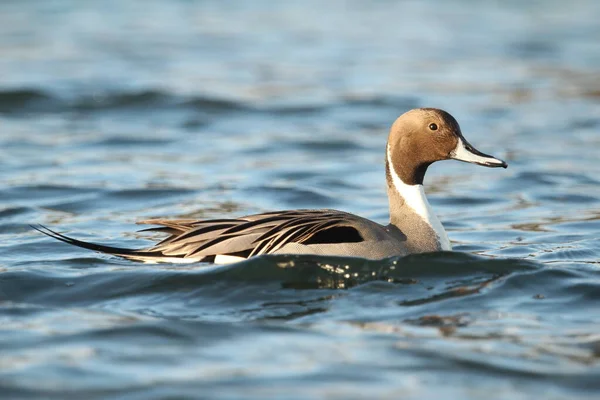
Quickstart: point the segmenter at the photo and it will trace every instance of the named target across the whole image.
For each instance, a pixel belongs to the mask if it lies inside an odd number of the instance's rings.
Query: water
[[[600,163],[600,24],[600,3],[593,1],[472,2],[468,1],[386,2],[269,2],[211,1],[91,2],[56,0],[1,3],[0,14],[0,398],[226,398],[230,399],[385,398],[446,399],[597,398],[600,392]],[[149,266],[100,255],[53,241],[29,229],[28,223],[42,223],[81,239],[134,247],[148,245],[147,237],[134,233],[136,220],[152,217],[212,218],[291,208],[339,208],[386,223],[387,213],[383,167],[384,145],[389,125],[401,113],[418,105],[445,108],[459,120],[466,138],[480,150],[508,160],[507,171],[447,161],[433,166],[425,179],[430,201],[444,223],[457,253],[421,255],[382,261],[305,257],[264,257],[225,267],[164,265]]]

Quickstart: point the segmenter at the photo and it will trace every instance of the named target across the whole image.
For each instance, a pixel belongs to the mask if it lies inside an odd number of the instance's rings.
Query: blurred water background
[[[135,1],[17,0],[0,2],[0,398],[161,399],[166,398],[277,399],[468,399],[598,399],[600,394],[600,4],[596,1],[251,1]],[[389,125],[403,111],[420,106],[445,108],[460,121],[465,136],[480,150],[508,160],[508,170],[488,169],[451,161],[432,165],[425,181],[430,200],[448,231],[457,254],[436,254],[373,262],[336,258],[265,257],[226,267],[147,265],[107,257],[52,241],[29,228],[28,223],[42,223],[79,238],[132,247],[148,245],[147,238],[135,233],[135,220],[151,217],[226,217],[287,208],[338,208],[384,222],[388,221],[383,158]]]

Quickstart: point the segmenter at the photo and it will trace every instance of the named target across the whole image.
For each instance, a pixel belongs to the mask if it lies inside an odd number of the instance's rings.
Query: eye
[[[437,124],[433,123],[432,122],[429,126],[429,129],[433,131],[437,130],[438,128]]]

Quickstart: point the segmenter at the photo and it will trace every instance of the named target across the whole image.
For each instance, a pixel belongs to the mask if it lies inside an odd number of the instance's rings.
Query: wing
[[[148,251],[158,251],[167,256],[201,258],[219,255],[232,255],[246,258],[256,255],[272,253],[288,243],[317,243],[321,241],[329,243],[363,241],[361,234],[353,225],[354,215],[334,210],[298,210],[252,215],[230,220],[180,221],[161,221],[153,220],[140,222],[164,225],[158,228],[150,228],[154,231],[166,232],[171,235]]]
[[[42,226],[33,227],[45,234],[67,243],[88,249],[132,259],[147,261],[175,261],[180,258],[189,261],[203,261],[214,262],[215,257],[224,255],[246,258],[257,255],[272,253],[289,243],[315,244],[320,243],[344,243],[364,241],[365,223],[372,223],[352,214],[334,210],[295,210],[251,215],[235,219],[187,220],[177,220],[155,219],[140,221],[141,224],[151,224],[160,226],[141,230],[165,233],[169,236],[149,249],[127,249],[101,245],[77,240],[58,233]]]

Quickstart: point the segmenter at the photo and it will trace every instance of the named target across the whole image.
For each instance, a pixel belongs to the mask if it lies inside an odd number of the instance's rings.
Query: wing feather
[[[245,216],[237,219],[220,219],[204,220],[182,219],[177,220],[159,219],[140,220],[139,224],[154,224],[160,226],[143,229],[142,231],[166,233],[168,237],[148,249],[126,249],[100,245],[76,240],[42,227],[34,227],[47,235],[67,243],[93,250],[133,259],[150,261],[170,257],[185,258],[197,260],[210,260],[219,255],[242,255],[246,257],[275,252],[289,243],[304,243],[314,239],[317,234],[336,227],[354,228],[359,236],[364,223],[359,217],[343,212],[332,210],[292,210],[294,211],[272,212]],[[320,235],[317,241],[322,240]]]

